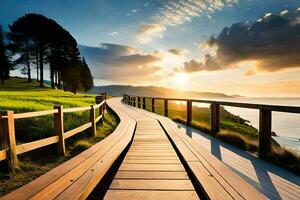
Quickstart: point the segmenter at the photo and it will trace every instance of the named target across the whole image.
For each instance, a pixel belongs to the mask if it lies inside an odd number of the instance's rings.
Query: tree
[[[55,21],[39,14],[26,14],[26,15],[18,19],[9,26],[10,30],[9,37],[11,50],[15,53],[15,57],[19,57],[15,61],[15,63],[26,67],[21,70],[29,75],[27,76],[30,77],[30,63],[34,64],[36,67],[41,87],[44,87],[44,65],[49,63],[50,75],[51,87],[71,91],[75,93],[79,90],[87,90],[93,86],[93,79],[85,61],[81,61],[80,53],[77,47],[77,43],[72,35]]]
[[[9,47],[11,51],[18,55],[18,58],[13,61],[15,62],[13,62],[15,66],[21,66],[22,68],[21,70],[23,74],[27,74],[28,76],[28,82],[31,82],[31,67],[30,69],[31,57],[30,57],[32,46],[33,46],[32,42],[31,33],[32,27],[27,25],[29,24],[29,23],[27,18],[23,17],[9,26],[10,31],[8,34],[8,38],[10,41]]]
[[[9,77],[9,72],[11,68],[8,58],[7,54],[6,53],[6,48],[4,42],[4,37],[1,25],[0,28],[0,73],[1,83],[4,84],[4,80],[8,79]]]
[[[82,67],[81,72],[81,83],[83,88],[85,92],[89,90],[94,86],[93,79],[92,75],[88,66],[83,56],[81,67]]]

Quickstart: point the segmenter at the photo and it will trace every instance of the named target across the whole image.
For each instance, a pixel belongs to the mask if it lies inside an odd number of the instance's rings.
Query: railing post
[[[264,157],[267,153],[271,151],[271,140],[272,122],[272,115],[271,110],[270,110],[265,107],[264,107],[260,109],[259,116],[259,156],[260,158],[264,158]]]
[[[19,164],[16,151],[16,142],[15,133],[14,116],[14,112],[12,111],[1,111],[0,114],[0,116],[7,116],[6,118],[0,119],[1,121],[1,132],[0,134],[2,135],[1,142],[3,149],[6,149],[8,159],[11,170],[14,174],[15,170],[15,169],[19,168]]]
[[[66,154],[65,151],[64,131],[63,110],[63,106],[59,105],[55,105],[54,108],[58,110],[58,113],[55,113],[54,116],[54,125],[55,133],[59,136],[59,140],[57,148],[59,154],[64,155]]]
[[[155,99],[153,98],[152,97],[151,102],[152,112],[155,113]]]
[[[187,125],[189,126],[191,124],[192,118],[192,101],[188,100],[187,103],[187,117],[186,115],[187,119]]]
[[[91,128],[91,132],[93,136],[96,136],[96,127],[95,114],[95,110],[94,105],[91,105],[90,114],[90,121],[92,124]]]
[[[136,97],[133,97],[133,106],[136,107]]]
[[[218,132],[219,130],[219,110],[220,106],[216,102],[212,102],[214,103],[211,103],[211,123],[210,121],[211,125],[211,133],[214,134]]]
[[[167,117],[168,117],[168,101],[166,98],[164,101],[164,116]]]
[[[141,98],[139,97],[137,97],[138,101],[138,108],[141,108]]]
[[[103,93],[101,93],[102,99],[103,101],[104,99],[103,109],[106,110],[106,102],[107,96],[106,92]]]
[[[104,104],[106,103],[102,104],[99,108],[99,115],[103,116],[101,118],[101,124],[105,123],[104,122],[104,108],[105,110]],[[100,103],[102,103],[103,102],[105,97],[102,95],[101,94],[101,99]]]
[[[144,101],[142,101],[143,105],[144,106],[142,106],[145,111],[146,107],[146,98],[144,96],[142,100]]]

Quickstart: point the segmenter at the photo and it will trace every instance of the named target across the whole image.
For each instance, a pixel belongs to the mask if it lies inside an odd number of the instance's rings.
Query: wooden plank
[[[1,144],[3,149],[9,148],[8,149],[6,156],[8,157],[9,161],[9,165],[14,175],[15,169],[19,168],[19,162],[17,157],[16,146],[15,130],[14,117],[14,112],[12,111],[1,111],[0,114],[0,116],[5,116],[6,114],[7,118],[5,119],[1,119],[1,124],[0,122],[1,128],[0,126],[1,136],[2,134],[1,139],[2,139]]]
[[[85,106],[87,107],[82,107],[68,108],[63,109],[63,113],[68,113],[73,112],[84,111],[89,110],[92,108],[89,106]]]
[[[63,107],[59,105],[55,105],[54,107],[58,112],[54,114],[54,126],[55,136],[56,134],[59,138],[59,141],[57,146],[57,150],[59,154],[64,155],[66,155],[65,148],[64,130],[64,124],[63,111]]]
[[[154,190],[158,190],[156,189],[163,190],[182,190],[186,191],[189,190],[193,191],[194,189],[193,185],[191,184],[190,180],[134,180],[130,179],[126,180],[120,179],[114,179],[111,185],[110,184],[110,189],[125,189]]]
[[[66,189],[55,198],[57,199],[61,199],[63,200],[72,197],[72,199],[86,199],[90,192],[95,188],[98,183],[108,170],[116,159],[117,159],[122,152],[129,143],[129,142],[134,130],[134,126],[129,126],[129,131],[124,135],[121,138],[119,142],[114,144],[110,150],[99,160],[88,170],[76,180],[77,179],[72,179],[74,180],[71,186],[65,187]]]
[[[59,112],[55,109],[52,110],[38,111],[23,113],[18,113],[14,114],[14,118],[16,119],[20,119],[29,118],[43,116],[53,114]]]
[[[106,194],[104,199],[107,200],[113,199],[113,200],[117,199],[128,200],[141,200],[139,199],[148,200],[156,200],[160,199],[169,200],[194,200],[199,199],[196,192],[194,191],[159,191],[139,190],[108,190]]]
[[[46,188],[53,183],[59,180],[63,176],[64,176],[79,166],[81,166],[84,161],[89,158],[94,157],[96,153],[103,150],[103,148],[109,144],[113,145],[117,138],[121,138],[123,134],[126,130],[126,126],[131,123],[135,124],[134,120],[130,120],[118,109],[114,108],[115,112],[120,116],[120,122],[114,132],[101,141],[72,159],[57,167],[33,181],[20,188],[13,192],[6,195],[1,199],[28,199],[32,197],[39,192]],[[133,129],[131,130],[128,129],[129,132],[132,131],[131,134],[133,133]],[[61,188],[64,190],[67,188]],[[70,196],[69,199],[73,197]]]
[[[91,127],[92,126],[92,122],[88,122],[88,123],[82,125],[78,127],[68,131],[65,133],[64,132],[64,136],[66,139],[75,135],[81,132],[82,132],[87,129]]]
[[[271,141],[272,123],[272,115],[271,110],[264,109],[260,109],[259,116],[259,152],[258,150],[259,156],[260,158],[264,158],[265,155],[271,151]]]
[[[245,182],[242,178],[237,175],[231,170],[201,146],[193,141],[193,140],[186,135],[179,132],[177,127],[175,123],[168,119],[161,119],[160,121],[167,130],[168,128],[168,132],[175,131],[176,134],[183,139],[187,146],[188,145],[191,150],[192,148],[194,153],[198,158],[199,160],[212,175],[222,186],[227,191],[229,191],[230,195],[236,198],[243,197],[241,198],[249,199],[253,198],[254,195],[256,199],[265,199],[265,197],[251,186]],[[189,162],[188,161],[189,165],[194,162]]]
[[[46,146],[56,143],[58,143],[59,139],[59,137],[57,136],[53,136],[48,138],[47,138],[31,142],[22,144],[21,145],[17,145],[16,150],[17,154],[21,154],[32,150],[40,148]]]
[[[102,114],[98,116],[95,120],[96,123],[101,119],[103,115]]]
[[[170,160],[154,159],[134,159],[136,160],[132,159],[126,159],[122,162],[124,163],[133,164],[131,163],[142,164],[181,164],[180,160],[178,159]]]
[[[142,180],[149,179],[158,179],[160,180],[165,179],[170,180],[177,179],[181,179],[188,180],[189,178],[186,172],[179,172],[177,171],[169,172],[155,171],[157,172],[145,171],[118,171],[115,177],[115,179],[144,179]]]
[[[146,156],[148,157],[142,156],[129,156],[127,154],[125,158],[128,160],[139,160],[137,159],[143,160],[147,159],[152,160],[178,160],[178,157],[176,156],[171,156],[173,157],[167,156]]]
[[[234,199],[218,182],[206,168],[199,162],[190,162],[189,165],[193,173],[199,182],[197,183],[201,185],[206,194],[209,199],[216,199],[214,200],[223,199]],[[244,199],[240,196],[237,196],[237,199]]]
[[[120,166],[119,170],[136,171],[185,171],[184,166],[183,168],[182,164],[132,164],[124,163]]]
[[[127,156],[136,156],[151,157],[166,157],[164,156],[173,157],[177,157],[176,153],[163,153],[165,154],[157,153],[150,153],[136,152],[137,153],[133,152],[129,152],[128,151]]]

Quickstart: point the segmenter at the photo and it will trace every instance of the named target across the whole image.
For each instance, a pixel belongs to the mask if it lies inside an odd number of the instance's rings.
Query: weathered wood
[[[187,101],[187,125],[191,125],[190,124],[192,120],[192,101]]]
[[[64,155],[66,154],[65,149],[64,132],[64,126],[63,111],[63,107],[60,105],[55,105],[54,108],[58,110],[58,112],[54,114],[54,126],[55,134],[59,136],[59,141],[57,147],[58,152],[59,154]]]
[[[90,111],[90,115],[91,129],[91,134],[94,136],[96,136],[97,131],[96,128],[96,121],[95,117],[96,113],[95,115],[95,110],[94,105],[91,105]]]
[[[18,154],[22,154],[32,150],[36,149],[53,144],[58,143],[59,139],[59,137],[57,136],[53,136],[48,138],[47,138],[31,142],[22,144],[21,145],[17,145],[16,149],[17,153]]]
[[[218,132],[219,132],[219,108],[220,108],[219,104],[218,104],[214,102],[212,103],[211,104],[211,117],[210,121],[211,129],[211,133],[214,134]]]
[[[164,101],[164,116],[167,117],[168,117],[168,101],[166,98]]]
[[[17,156],[16,147],[15,129],[14,118],[14,112],[12,111],[1,111],[0,114],[0,116],[7,116],[7,118],[1,119],[1,130],[2,139],[1,143],[2,145],[2,149],[6,149],[7,151],[6,155],[9,159],[9,161],[10,167],[13,173],[15,172],[15,169],[19,168],[19,164]]]
[[[261,108],[259,114],[259,156],[260,158],[264,158],[265,155],[270,152],[271,148],[271,140],[272,122],[272,115],[271,110],[265,108]]]
[[[151,98],[151,101],[152,105],[151,103],[152,111],[154,114],[155,112],[155,99],[153,98]]]

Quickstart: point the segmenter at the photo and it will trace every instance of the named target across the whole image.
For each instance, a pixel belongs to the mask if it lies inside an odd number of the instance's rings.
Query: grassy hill
[[[95,95],[91,94],[78,94],[74,95],[73,93],[60,90],[54,90],[49,87],[41,88],[37,86],[40,85],[36,82],[29,83],[23,78],[14,77],[9,80],[5,81],[5,84],[1,85],[0,83],[0,110],[12,110],[16,112],[20,112],[42,110],[51,109],[56,104],[62,105],[65,107],[76,107],[90,105],[95,103],[94,99]]]
[[[13,175],[9,172],[5,162],[0,162],[0,196],[1,196],[27,183],[65,161],[73,157],[82,151],[88,148],[101,140],[114,130],[118,123],[117,117],[107,111],[105,115],[105,120],[103,124],[98,123],[97,128],[97,136],[92,136],[88,130],[66,140],[66,157],[60,156],[56,153],[54,146],[44,147],[18,156],[20,163],[20,169]],[[52,109],[55,104],[61,105],[65,108],[70,107],[80,107],[95,104],[95,95],[91,94],[75,94],[59,90],[50,89],[50,87],[40,88],[36,82],[29,83],[23,78],[14,77],[7,81],[2,86],[0,83],[0,110],[12,110],[16,113]],[[16,139],[18,144],[33,141],[54,135],[54,128],[53,115],[15,120]],[[64,114],[64,128],[66,132],[85,123],[89,120],[89,111],[69,113]],[[0,148],[1,150],[1,141]]]

